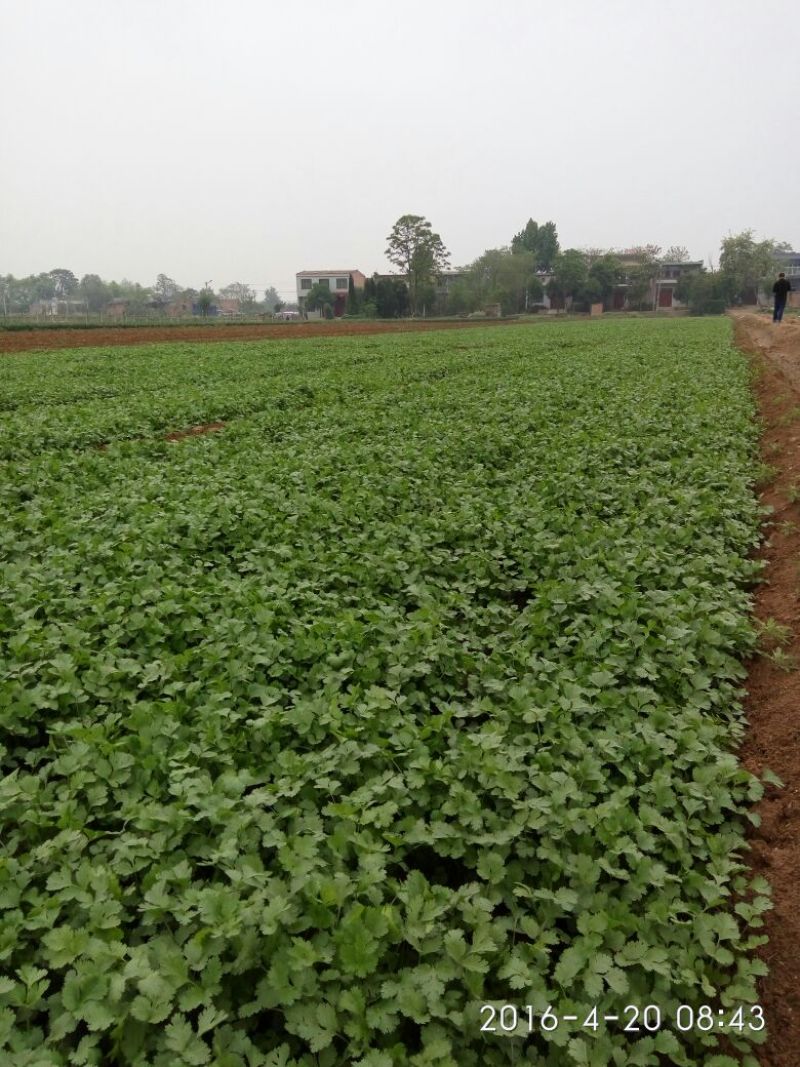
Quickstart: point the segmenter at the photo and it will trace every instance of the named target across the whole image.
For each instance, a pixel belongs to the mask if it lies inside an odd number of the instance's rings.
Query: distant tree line
[[[622,252],[592,248],[561,250],[555,222],[537,223],[532,217],[507,245],[487,250],[467,266],[449,271],[450,256],[439,234],[423,216],[407,214],[399,218],[387,237],[386,256],[399,272],[390,276],[373,275],[360,290],[350,277],[347,305],[348,316],[394,318],[412,315],[466,315],[482,312],[492,304],[507,316],[541,308],[545,292],[552,306],[581,311],[596,303],[609,304],[615,291],[624,286],[626,308],[650,309],[654,284],[665,264],[686,263],[690,257],[686,248],[645,245]],[[48,272],[21,278],[0,275],[0,308],[5,316],[24,314],[48,301],[68,313],[104,313],[112,304],[122,302],[127,318],[173,313],[211,315],[222,299],[230,301],[243,314],[274,313],[284,306],[273,286],[260,301],[249,284],[235,281],[215,292],[208,285],[200,290],[183,287],[162,272],[150,288],[128,280],[106,282],[94,273],[78,278],[68,269],[56,268]],[[786,242],[756,239],[751,229],[722,239],[718,268],[699,266],[677,278],[674,296],[696,314],[718,313],[730,305],[755,303],[759,291],[770,291],[780,255],[792,249]],[[316,286],[305,296],[304,307],[332,318],[331,293],[326,286]]]
[[[150,288],[126,279],[119,281],[104,281],[98,274],[87,274],[79,279],[71,270],[56,268],[48,272],[17,278],[10,274],[0,277],[0,312],[6,316],[25,314],[40,305],[55,302],[55,307],[69,313],[102,313],[116,302],[124,302],[126,317],[139,317],[164,311],[172,305],[184,304],[189,315],[194,307],[200,314],[207,313],[223,299],[235,301],[242,313],[274,312],[282,306],[278,292],[272,287],[267,288],[263,300],[257,300],[255,292],[247,283],[234,282],[215,292],[207,287],[200,290],[184,287],[165,274],[159,274]]]

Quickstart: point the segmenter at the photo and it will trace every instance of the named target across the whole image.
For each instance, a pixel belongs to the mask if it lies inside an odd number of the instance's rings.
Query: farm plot
[[[14,1067],[75,1064],[366,1067],[509,1064],[728,1067],[719,1039],[746,1050],[764,1037],[754,1004],[765,883],[745,880],[743,820],[762,788],[731,753],[741,736],[741,656],[753,646],[748,616],[759,514],[751,487],[756,434],[745,359],[731,348],[727,322],[674,319],[288,343],[170,347],[9,357],[0,365],[3,416],[0,437],[0,634],[0,1050]],[[624,1031],[626,1005],[658,1008],[637,1031]],[[485,1006],[517,1008],[517,1031],[508,1035],[494,1016]],[[223,421],[219,432],[166,440],[174,430]]]

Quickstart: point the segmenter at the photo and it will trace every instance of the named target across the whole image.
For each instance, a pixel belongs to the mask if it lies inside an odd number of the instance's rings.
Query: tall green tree
[[[677,299],[688,305],[690,313],[694,315],[722,314],[728,304],[727,292],[727,282],[721,271],[705,271],[703,268],[682,273],[674,289]]]
[[[446,305],[446,313],[456,315],[465,314],[475,311],[480,304],[480,297],[469,278],[463,278],[455,281],[450,287],[447,294]]]
[[[318,310],[323,311],[326,305],[332,305],[333,297],[329,286],[321,283],[317,282],[307,292],[304,297],[303,306],[307,311],[314,311]]]
[[[145,315],[148,310],[148,306],[152,300],[152,290],[128,279],[123,278],[120,282],[113,281],[108,284],[109,294],[111,298],[123,299],[127,302],[126,313],[129,317]]]
[[[272,286],[265,288],[263,304],[266,311],[272,312],[276,310],[276,305],[283,303],[277,290]]]
[[[255,291],[247,283],[239,282],[233,282],[226,286],[220,290],[220,295],[227,299],[233,300],[238,302],[240,310],[245,311],[249,311],[253,309],[255,305]]]
[[[535,254],[537,250],[538,233],[539,229],[537,222],[530,217],[524,228],[513,236],[511,243],[511,249],[513,253],[518,253],[527,252]]]
[[[96,274],[87,274],[81,278],[78,289],[81,298],[86,301],[88,309],[93,312],[99,312],[105,307],[110,298],[109,286]]]
[[[653,244],[641,245],[630,250],[633,260],[626,265],[625,275],[628,286],[627,293],[628,305],[632,308],[649,308],[653,281],[658,277],[660,271],[661,257],[661,247]]]
[[[410,294],[408,286],[401,277],[376,279],[374,287],[374,297],[376,312],[379,318],[399,318],[408,314],[410,307]]]
[[[587,278],[582,296],[586,304],[598,302],[606,303],[611,297],[615,287],[621,282],[623,274],[620,260],[612,253],[606,253],[593,260],[588,268]]]
[[[668,248],[661,258],[663,262],[670,263],[681,263],[688,262],[690,258],[689,250],[684,246],[674,245]]]
[[[43,300],[51,299],[57,294],[56,285],[56,281],[52,274],[43,272],[38,275],[30,277],[30,281],[33,287],[34,299]]]
[[[47,275],[32,275],[18,279],[9,273],[3,280],[3,306],[6,314],[21,313],[28,311],[31,304],[38,300],[48,299],[54,295],[54,287],[52,279]]]
[[[560,248],[555,222],[549,221],[541,225],[531,218],[523,229],[512,238],[511,251],[516,254],[527,252],[533,255],[535,271],[550,271],[553,267]]]
[[[49,275],[53,282],[55,289],[55,295],[61,298],[69,297],[78,288],[78,281],[72,271],[62,268],[57,268],[50,271]]]
[[[551,297],[555,296],[560,297],[567,301],[573,301],[581,298],[588,278],[588,270],[585,255],[578,249],[567,249],[556,256],[553,266],[553,276],[548,286],[548,292]]]
[[[408,214],[400,217],[394,225],[387,239],[386,255],[389,261],[397,267],[407,280],[412,311],[416,313],[421,306],[421,298],[424,285],[432,283],[437,275],[447,268],[449,261],[449,254],[439,234],[434,232],[430,222],[422,216]]]
[[[348,280],[348,292],[346,310],[348,314],[353,315],[358,314],[361,306],[361,290],[357,289],[355,285],[353,275],[350,274]]]
[[[791,246],[784,242],[778,242],[770,238],[756,242],[752,228],[724,238],[721,244],[719,267],[729,301],[733,303],[744,303],[755,302],[759,287],[772,279],[777,269],[777,253],[790,250]]]
[[[476,307],[499,302],[503,314],[514,314],[524,310],[527,301],[533,302],[541,292],[541,285],[535,274],[535,254],[526,250],[514,252],[508,247],[487,250],[471,265],[467,276],[470,289],[476,298]]]
[[[162,273],[157,276],[156,282],[153,288],[153,294],[156,299],[160,300],[163,304],[167,304],[174,300],[180,291],[180,286],[170,277]]]

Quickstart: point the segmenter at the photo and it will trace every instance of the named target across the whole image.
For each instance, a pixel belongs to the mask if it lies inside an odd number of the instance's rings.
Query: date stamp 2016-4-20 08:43
[[[578,1014],[556,1012],[550,1005],[543,1011],[536,1011],[532,1005],[522,1005],[487,1003],[480,1007],[481,1032],[509,1036],[523,1036],[539,1032],[549,1033],[563,1026],[594,1032],[603,1026],[630,1034],[656,1033],[664,1028],[685,1032],[760,1032],[766,1025],[762,1006],[750,1005],[733,1008],[716,1008],[705,1004],[697,1006],[682,1004],[667,1012],[653,1004],[642,1006],[627,1004],[617,1013],[602,1011],[596,1007]]]

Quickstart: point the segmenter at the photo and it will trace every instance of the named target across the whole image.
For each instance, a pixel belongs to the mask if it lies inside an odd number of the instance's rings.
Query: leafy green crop
[[[746,369],[723,321],[641,321],[301,342],[167,346],[6,358],[0,365],[0,560],[0,1054],[12,1067],[190,1065],[301,1067],[512,1064],[724,1066],[713,1031],[630,1036],[604,1027],[509,1038],[480,1032],[480,1005],[509,1003],[576,1013],[655,1003],[672,1018],[678,1004],[731,1006],[755,1001],[759,916],[768,905],[766,884],[745,880],[743,820],[762,790],[731,752],[742,735],[740,656],[754,647],[749,613],[759,515],[753,492],[756,431]],[[166,432],[220,419],[221,433],[167,442]]]

